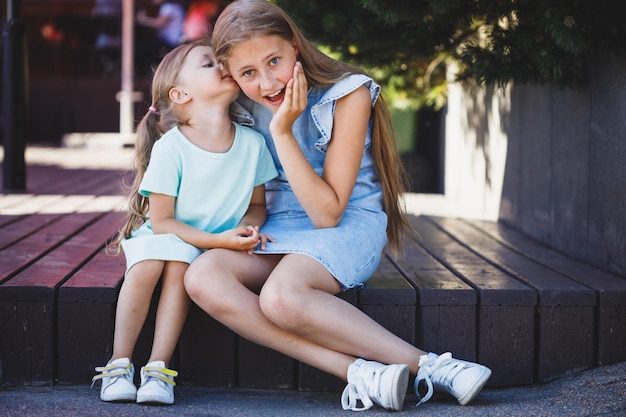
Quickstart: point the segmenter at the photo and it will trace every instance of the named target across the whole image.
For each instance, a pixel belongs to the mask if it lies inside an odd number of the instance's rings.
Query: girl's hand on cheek
[[[270,124],[270,130],[274,137],[284,134],[291,134],[293,124],[299,115],[306,109],[308,88],[306,79],[300,62],[296,62],[293,73],[293,78],[289,80],[285,88],[285,96],[278,110],[274,115]]]
[[[293,78],[294,82],[293,85],[292,106],[298,109],[300,114],[306,109],[307,103],[308,87],[307,82],[301,62],[296,62],[294,69]]]

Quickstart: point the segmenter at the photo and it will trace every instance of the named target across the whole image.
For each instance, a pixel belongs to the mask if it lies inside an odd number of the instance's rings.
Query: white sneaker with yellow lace
[[[137,392],[136,399],[137,403],[162,404],[174,404],[174,387],[176,384],[173,379],[179,374],[175,370],[166,369],[164,361],[154,361],[141,368],[141,384]]]
[[[98,367],[94,369],[100,373],[92,378],[92,387],[97,380],[102,380],[100,395],[101,401],[114,402],[133,402],[136,400],[137,390],[133,382],[134,372],[134,367],[128,358],[120,358],[110,362],[104,367]]]

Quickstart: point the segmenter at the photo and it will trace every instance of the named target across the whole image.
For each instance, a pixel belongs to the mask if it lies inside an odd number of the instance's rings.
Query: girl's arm
[[[322,177],[318,176],[309,163],[300,149],[292,131],[293,122],[306,106],[307,87],[305,78],[299,63],[294,67],[294,79],[287,84],[285,99],[269,125],[280,161],[285,171],[288,180],[298,200],[315,226],[319,228],[336,226],[340,221],[347,206],[354,187],[363,155],[368,124],[372,110],[370,93],[364,85],[337,101],[331,139],[328,147]]]
[[[240,222],[240,225],[244,227],[251,226],[257,226],[259,227],[263,225],[267,217],[265,193],[265,187],[263,183],[253,189],[253,193],[249,207],[244,216]]]
[[[267,241],[274,242],[273,237],[258,232],[261,227],[265,222],[267,215],[265,192],[265,186],[262,184],[253,189],[253,193],[249,207],[246,213],[240,222],[240,226],[247,228],[249,230],[253,230],[258,233],[260,241],[260,249],[265,250]]]
[[[160,234],[171,233],[176,235],[181,239],[186,242],[201,249],[222,248],[251,251],[258,245],[260,239],[257,230],[252,229],[241,226],[221,233],[211,233],[200,230],[178,220],[174,217],[175,211],[175,197],[167,195],[155,193],[151,193],[149,198],[150,214],[150,221],[154,234]]]

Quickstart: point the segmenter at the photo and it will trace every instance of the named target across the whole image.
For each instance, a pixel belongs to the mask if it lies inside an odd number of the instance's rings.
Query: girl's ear
[[[169,97],[171,101],[177,104],[183,104],[187,102],[191,99],[191,95],[177,87],[172,87],[169,92]]]
[[[294,49],[294,53],[296,57],[299,55],[299,50],[296,42],[295,37],[292,40],[292,45]]]

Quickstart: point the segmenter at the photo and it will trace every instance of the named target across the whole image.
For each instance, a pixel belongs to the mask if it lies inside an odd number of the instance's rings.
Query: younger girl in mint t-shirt
[[[135,154],[136,176],[129,200],[129,217],[117,240],[126,255],[127,267],[117,304],[113,354],[106,366],[95,368],[99,373],[93,380],[102,379],[100,398],[104,401],[135,401],[139,403],[173,404],[174,377],[178,374],[168,367],[189,309],[190,302],[183,284],[184,273],[191,262],[203,252],[216,247],[251,253],[255,248],[264,250],[267,241],[274,239],[258,232],[266,218],[264,183],[275,177],[277,172],[262,135],[249,128],[230,122],[229,107],[239,94],[239,87],[217,62],[208,40],[200,40],[177,48],[164,57],[155,72],[152,87],[152,104],[137,129],[137,146]],[[148,364],[141,368],[141,384],[138,390],[133,383],[134,369],[132,362],[133,350],[146,318],[154,290],[160,280],[162,285],[156,317],[153,345]]]

